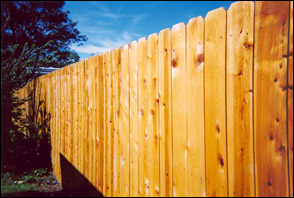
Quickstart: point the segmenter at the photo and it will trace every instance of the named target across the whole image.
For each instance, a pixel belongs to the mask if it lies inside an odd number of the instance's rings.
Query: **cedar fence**
[[[51,141],[51,156],[54,174],[61,183],[63,179],[60,159],[61,155],[73,166],[98,190],[105,196],[293,196],[293,1],[257,2],[235,2],[227,11],[221,8],[209,12],[205,18],[199,17],[189,20],[188,24],[180,23],[147,38],[142,38],[120,48],[94,56],[35,79],[15,93],[22,98],[34,93],[34,97],[23,105],[25,109],[24,116],[29,116],[35,107],[40,113],[36,114],[35,121],[41,123],[47,113],[49,117],[49,128],[40,128],[40,132],[50,133]]]

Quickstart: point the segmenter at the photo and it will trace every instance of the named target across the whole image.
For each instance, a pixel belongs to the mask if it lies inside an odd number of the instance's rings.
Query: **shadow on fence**
[[[61,153],[60,155],[61,174],[62,178],[62,186],[64,190],[67,194],[67,196],[74,196],[93,197],[103,197],[103,196],[85,177],[67,160]]]
[[[10,139],[5,146],[8,148],[7,150],[5,162],[2,167],[2,172],[9,171],[16,172],[29,171],[38,168],[52,168],[51,159],[51,148],[50,125],[51,116],[46,107],[46,99],[41,98],[41,94],[36,91],[36,84],[35,80],[32,88],[27,90],[23,97],[19,96],[15,96],[11,99],[14,104],[13,115],[13,120],[14,130],[10,132]]]

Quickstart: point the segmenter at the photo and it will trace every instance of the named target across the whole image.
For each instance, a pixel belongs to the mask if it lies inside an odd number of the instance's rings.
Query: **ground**
[[[1,197],[12,196],[17,196],[15,197],[22,196],[56,196],[57,194],[61,194],[62,190],[63,190],[61,186],[53,175],[51,169],[45,168],[39,168],[41,169],[32,170],[28,172],[24,172],[18,173],[14,171],[5,170],[1,170]]]

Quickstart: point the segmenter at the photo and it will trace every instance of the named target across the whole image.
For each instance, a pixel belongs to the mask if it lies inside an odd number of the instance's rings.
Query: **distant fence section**
[[[171,30],[167,29],[119,48],[94,56],[35,79],[15,93],[21,98],[33,92],[35,105],[29,105],[30,101],[22,105],[25,109],[24,116],[29,116],[32,110],[40,112],[36,114],[35,121],[40,122],[49,115],[49,128],[39,128],[50,134],[52,148],[51,155],[54,174],[61,183],[60,155],[64,156],[83,176],[105,196],[293,196],[293,1],[257,2],[235,2],[227,11],[221,8],[209,12],[205,18],[199,17],[191,19],[187,25],[181,23],[173,26]]]

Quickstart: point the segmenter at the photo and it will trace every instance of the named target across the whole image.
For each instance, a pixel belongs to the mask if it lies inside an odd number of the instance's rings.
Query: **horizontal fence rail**
[[[180,23],[162,31],[119,48],[89,58],[52,72],[33,80],[15,93],[20,99],[32,95],[32,99],[23,104],[24,111],[23,116],[30,117],[37,123],[46,123],[48,127],[39,127],[40,132],[50,133],[51,155],[54,175],[64,186],[62,160],[65,159],[98,190],[105,196],[293,196],[293,1],[259,2],[234,2],[227,11],[221,8],[209,12],[205,18],[199,17],[189,20],[188,24]]]

